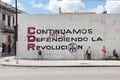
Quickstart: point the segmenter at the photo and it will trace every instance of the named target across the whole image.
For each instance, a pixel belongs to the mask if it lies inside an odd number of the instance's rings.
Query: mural
[[[91,49],[92,50],[90,59],[103,59],[104,56],[103,55],[101,50],[104,45],[106,48],[106,56],[112,55],[113,49],[116,49],[118,53],[119,51],[120,45],[116,44],[120,42],[119,34],[120,30],[118,30],[120,25],[118,21],[119,21],[117,17],[119,17],[119,15],[97,15],[93,14],[95,15],[19,15],[19,19],[18,42],[18,54],[19,58],[36,59],[38,58],[38,50],[42,50],[42,53],[43,59],[86,59],[86,50],[87,50],[89,46]]]

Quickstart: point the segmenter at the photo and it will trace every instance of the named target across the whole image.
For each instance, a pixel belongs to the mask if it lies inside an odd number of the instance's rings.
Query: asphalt
[[[16,60],[15,56],[9,56],[7,57],[2,57],[0,60],[0,65],[3,66],[7,66],[22,67],[120,67],[120,60],[24,60],[20,59]]]

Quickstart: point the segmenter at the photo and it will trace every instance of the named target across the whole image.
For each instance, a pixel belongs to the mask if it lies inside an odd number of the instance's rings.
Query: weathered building
[[[13,50],[14,46],[14,34],[15,30],[14,32],[14,27],[16,24],[15,25],[15,20],[16,18],[15,17],[16,9],[10,5],[1,1],[0,2],[0,47],[1,45],[3,49],[2,50],[3,54],[7,52],[9,52],[9,50]],[[18,10],[18,13],[22,13],[22,11],[20,10]]]

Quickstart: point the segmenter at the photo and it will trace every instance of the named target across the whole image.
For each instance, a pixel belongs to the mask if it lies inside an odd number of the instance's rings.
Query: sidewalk
[[[23,67],[120,67],[120,61],[118,60],[119,61],[113,60],[18,60],[18,64],[16,64],[16,60],[14,56],[10,56],[12,57],[2,57],[0,60],[0,65],[4,66],[8,66]]]

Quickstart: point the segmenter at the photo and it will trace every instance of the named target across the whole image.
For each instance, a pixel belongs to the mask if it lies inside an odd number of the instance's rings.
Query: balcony
[[[7,33],[14,33],[15,31],[13,27],[5,25],[6,24],[0,24],[1,31],[4,33],[4,32]]]

